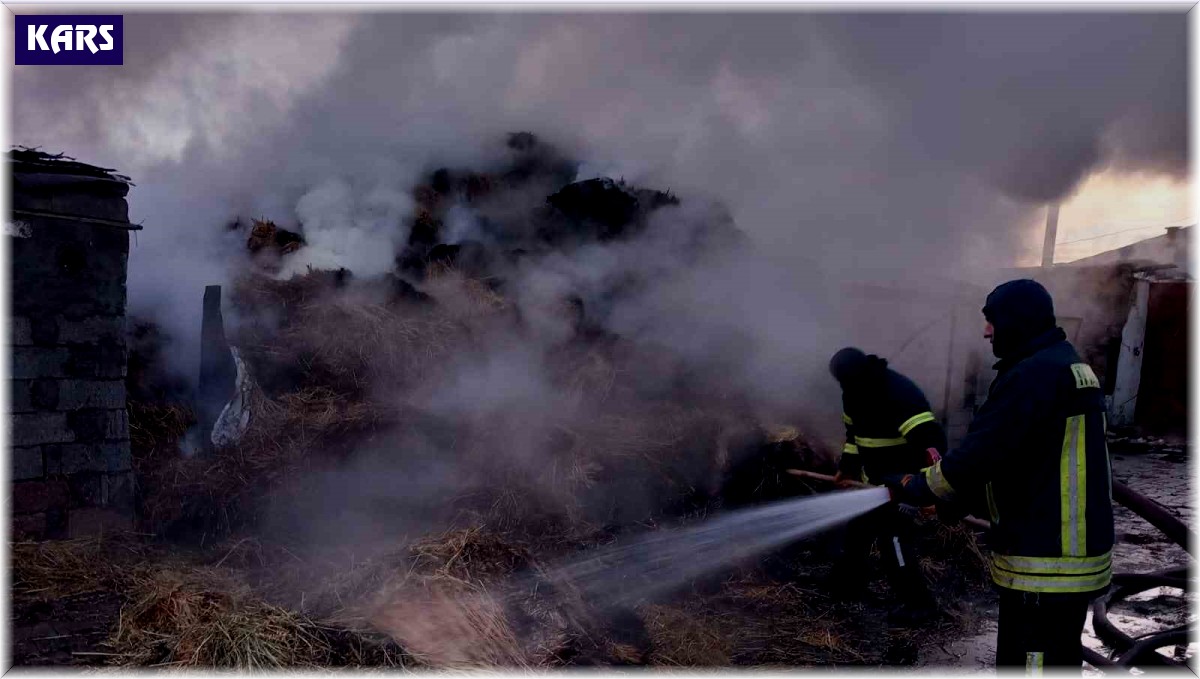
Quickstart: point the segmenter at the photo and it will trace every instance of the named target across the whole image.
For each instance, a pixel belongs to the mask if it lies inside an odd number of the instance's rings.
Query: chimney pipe
[[[1166,238],[1168,251],[1171,261],[1174,265],[1182,270],[1186,270],[1187,266],[1187,248],[1186,241],[1180,237],[1182,227],[1178,226],[1166,227]]]
[[[1056,241],[1059,210],[1059,204],[1050,205],[1048,209],[1046,223],[1045,238],[1043,247],[1042,268],[1050,268],[1053,264]]]

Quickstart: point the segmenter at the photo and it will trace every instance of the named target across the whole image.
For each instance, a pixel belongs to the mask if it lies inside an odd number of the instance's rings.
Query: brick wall
[[[125,196],[129,186],[115,178],[75,175],[79,166],[13,162],[13,228],[9,229],[11,260],[11,314],[7,342],[10,352],[10,469],[14,538],[67,537],[132,526],[134,478],[132,473],[125,388],[126,360],[125,334],[126,270],[129,242]]]

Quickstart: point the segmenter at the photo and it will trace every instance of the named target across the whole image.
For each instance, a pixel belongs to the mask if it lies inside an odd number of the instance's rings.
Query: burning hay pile
[[[391,272],[366,276],[343,268],[286,274],[316,241],[264,219],[250,225],[244,264],[228,295],[226,336],[250,376],[241,398],[249,419],[243,432],[208,451],[188,397],[155,381],[165,370],[162,340],[149,331],[135,350],[144,367],[131,373],[131,429],[145,531],[198,549],[188,561],[155,551],[129,571],[100,570],[82,580],[122,591],[120,612],[98,657],[115,664],[256,668],[400,663],[455,668],[639,664],[696,666],[880,662],[879,629],[849,622],[884,611],[850,611],[803,580],[828,565],[827,547],[820,539],[784,557],[802,573],[782,580],[754,564],[741,564],[668,597],[621,609],[591,599],[545,570],[557,559],[586,552],[623,536],[704,517],[722,509],[813,492],[785,468],[827,469],[831,461],[796,428],[762,424],[752,401],[713,372],[685,362],[669,347],[614,331],[612,311],[674,268],[688,268],[741,241],[726,214],[682,227],[669,218],[681,199],[604,178],[572,183],[573,165],[553,148],[524,133],[510,138],[508,163],[481,171],[438,169],[412,190],[413,210]],[[597,273],[572,270],[571,259],[613,261],[630,240],[664,232],[653,244],[675,250]],[[37,576],[59,586],[48,569]]]
[[[253,599],[244,585],[223,572],[198,570],[190,572],[164,570],[133,578],[129,585],[139,596],[122,610],[120,625],[110,642],[119,663],[144,666],[198,666],[227,667],[248,670],[308,665],[327,665],[333,651],[318,626],[298,615]]]
[[[302,233],[260,218],[248,226],[246,262],[228,297],[226,336],[250,374],[246,432],[210,455],[179,456],[180,441],[190,452],[210,447],[182,399],[138,398],[133,407],[147,531],[207,540],[261,520],[269,493],[304,475],[326,471],[354,457],[364,447],[389,447],[396,462],[412,447],[434,448],[458,478],[447,496],[454,511],[473,512],[501,529],[540,522],[631,524],[649,518],[697,511],[717,500],[741,452],[728,449],[756,428],[751,405],[735,393],[724,393],[674,357],[669,348],[631,341],[606,328],[605,310],[646,286],[662,265],[615,271],[591,282],[572,273],[546,280],[544,262],[615,245],[664,227],[658,214],[679,207],[678,197],[606,179],[569,182],[575,163],[529,133],[509,137],[509,160],[483,171],[439,168],[411,191],[416,210],[411,219],[391,273],[361,276],[345,268],[284,275],[311,245]],[[668,238],[679,250],[668,257],[685,263],[702,256],[699,247],[735,243],[737,231],[725,216],[687,227],[692,238]]]
[[[234,569],[201,565],[194,559],[170,554],[164,546],[148,544],[129,534],[100,539],[14,544],[14,609],[18,622],[25,616],[47,616],[52,624],[77,631],[52,637],[15,640],[17,659],[39,645],[35,642],[86,636],[74,618],[92,611],[71,611],[71,601],[91,607],[108,601],[96,595],[117,595],[117,619],[99,630],[103,635],[90,650],[72,653],[74,663],[148,667],[205,667],[250,670],[344,666],[398,666],[406,662],[400,649],[383,637],[332,626],[263,601]]]

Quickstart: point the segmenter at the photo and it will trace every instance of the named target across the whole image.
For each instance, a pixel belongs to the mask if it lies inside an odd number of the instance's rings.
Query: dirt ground
[[[110,634],[113,621],[118,619],[123,600],[118,594],[110,592],[87,592],[64,597],[53,602],[40,602],[26,605],[15,603],[10,628],[10,647],[14,665],[56,666],[77,664],[100,660],[109,654],[109,649],[100,645]]]
[[[112,593],[80,592],[48,602],[14,601],[10,626],[12,658],[19,665],[102,665],[112,650],[103,644],[119,615],[123,601]],[[958,611],[954,616],[971,631],[963,636],[961,627],[932,630],[920,640],[905,634],[890,641],[879,657],[841,658],[841,662],[873,664],[879,662],[909,665],[915,660],[917,668],[951,668],[960,673],[989,673],[994,657],[996,607],[994,597],[959,583],[940,595]],[[768,592],[770,601],[791,588],[786,577],[779,581],[728,582],[723,596],[704,595],[684,598],[649,618],[650,629],[675,613],[703,607],[707,620],[740,620],[741,637],[717,659],[669,658],[663,664],[700,662],[704,664],[783,665],[797,662],[795,643],[775,654],[770,646],[779,636],[776,630],[754,628],[757,615],[744,609]],[[1194,514],[1188,465],[1184,454],[1151,450],[1140,454],[1114,454],[1114,477],[1173,510],[1194,528]],[[1118,504],[1116,511],[1118,543],[1115,552],[1117,573],[1149,572],[1189,564],[1188,555],[1148,524]],[[1133,636],[1180,624],[1189,618],[1193,602],[1174,590],[1149,591],[1115,606],[1109,616],[1116,624]],[[886,617],[878,606],[867,606],[861,610],[838,611],[845,620],[881,620]],[[887,629],[845,629],[837,630],[847,635],[892,639]],[[811,663],[830,658],[830,650],[813,640]],[[776,610],[758,621],[776,626],[784,624]],[[1087,644],[1105,654],[1108,650],[1093,636]],[[1194,657],[1196,644],[1176,652]],[[812,563],[811,554],[794,563]],[[798,573],[800,582],[811,573]],[[1086,631],[1092,635],[1090,619]]]
[[[1170,509],[1192,529],[1196,529],[1193,490],[1187,456],[1177,446],[1125,451],[1113,447],[1113,476],[1136,491]],[[1114,512],[1117,542],[1114,552],[1114,573],[1143,573],[1188,566],[1190,560],[1185,550],[1169,541],[1162,533],[1118,503]],[[1134,637],[1195,620],[1195,594],[1184,597],[1180,591],[1168,588],[1159,588],[1135,596],[1114,606],[1108,616],[1119,628]],[[922,666],[952,666],[966,673],[990,673],[994,660],[996,607],[994,603],[986,610],[980,632],[951,644],[929,648],[919,661]],[[1085,645],[1106,655],[1112,650],[1095,637],[1090,612],[1085,628]],[[1196,652],[1200,645],[1194,641],[1187,649],[1176,649],[1177,657],[1188,657],[1192,670],[1196,669]],[[1087,674],[1101,677],[1103,672],[1088,666]]]

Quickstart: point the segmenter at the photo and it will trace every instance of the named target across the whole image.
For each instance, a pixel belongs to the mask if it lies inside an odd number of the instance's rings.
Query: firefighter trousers
[[[836,567],[839,578],[849,588],[866,587],[867,562],[872,544],[876,543],[887,568],[889,586],[894,597],[901,603],[930,607],[932,599],[921,572],[914,547],[915,527],[911,518],[901,513],[895,504],[889,504],[852,521],[847,528],[842,554]]]
[[[1069,670],[1082,672],[1082,634],[1090,601],[1096,595],[1031,593],[999,588],[999,617],[997,638],[996,665],[1001,672],[1015,674],[1019,672],[1034,676],[1042,674],[1042,668],[1054,668],[1054,674]]]

